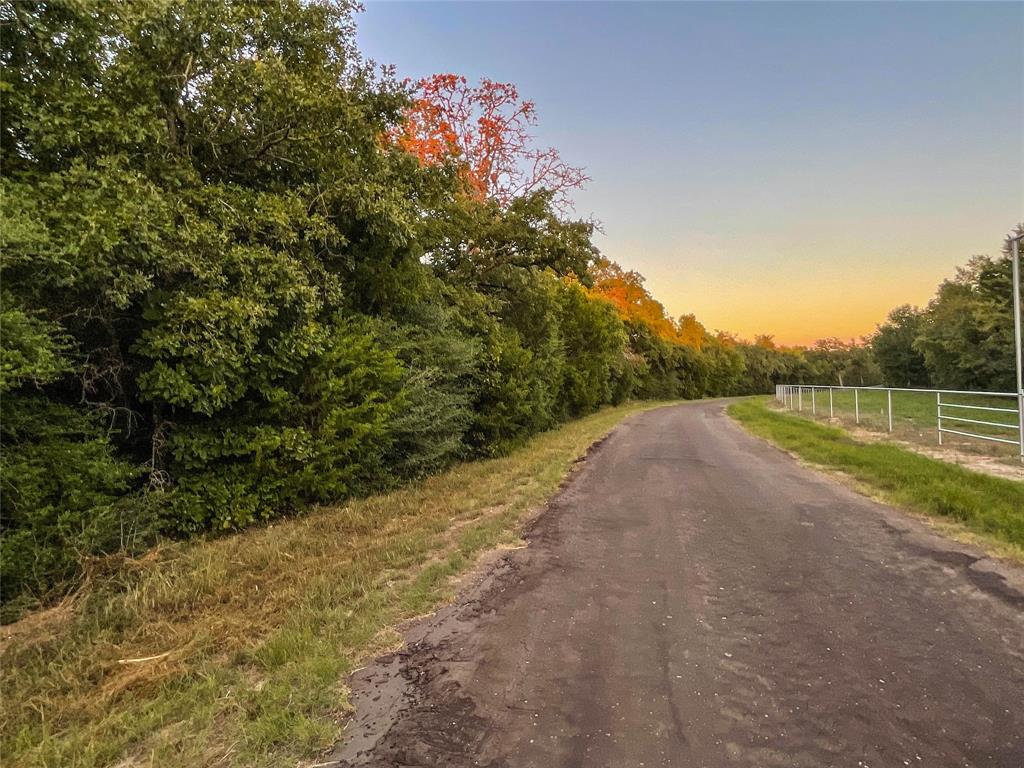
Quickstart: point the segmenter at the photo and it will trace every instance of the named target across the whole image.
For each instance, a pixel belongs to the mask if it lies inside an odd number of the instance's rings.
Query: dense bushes
[[[20,596],[48,594],[53,584],[75,577],[83,554],[135,547],[140,533],[137,518],[143,506],[129,504],[125,496],[139,473],[132,463],[117,455],[107,436],[102,410],[76,408],[42,394],[42,387],[52,386],[72,370],[67,342],[56,326],[20,310],[11,295],[4,295],[2,317],[3,344],[0,348],[0,485],[2,492],[3,537],[0,541],[0,583],[4,590],[5,616],[18,607]]]
[[[425,165],[390,142],[409,99],[404,87],[361,62],[353,44],[351,5],[296,1],[218,3],[193,1],[169,3],[17,3],[2,12],[3,334],[2,382],[3,600],[9,617],[20,604],[52,597],[73,583],[87,557],[148,546],[157,537],[229,529],[421,477],[466,457],[500,454],[537,431],[630,397],[670,398],[761,391],[790,374],[788,351],[749,347],[666,320],[648,298],[635,305],[617,303],[590,286],[600,263],[589,223],[561,217],[544,189],[499,202],[475,195],[457,161]],[[746,375],[756,355],[757,378]]]
[[[255,520],[288,511],[305,502],[334,500],[372,486],[372,478],[384,471],[381,459],[390,438],[391,422],[403,405],[400,366],[393,353],[380,347],[373,335],[353,321],[338,320],[322,329],[302,367],[292,376],[280,378],[269,386],[206,419],[201,416],[173,426],[169,438],[170,472],[177,480],[173,518],[167,524],[180,532],[244,526]]]

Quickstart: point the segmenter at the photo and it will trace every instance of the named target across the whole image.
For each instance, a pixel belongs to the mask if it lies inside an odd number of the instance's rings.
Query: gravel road
[[[477,573],[458,601],[408,629],[406,647],[357,673],[352,681],[356,711],[328,765],[526,768],[649,766],[852,767],[949,766],[1024,767],[1024,570],[988,559],[981,552],[932,534],[925,525],[801,466],[786,454],[746,434],[726,417],[723,402],[696,402],[631,416],[597,447],[526,533],[527,547],[498,553]]]

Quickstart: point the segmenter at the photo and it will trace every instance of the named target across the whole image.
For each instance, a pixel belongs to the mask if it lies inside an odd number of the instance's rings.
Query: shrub
[[[390,421],[402,406],[402,368],[392,351],[382,349],[365,323],[339,322],[324,335],[307,367],[269,389],[261,403],[250,398],[209,418],[174,427],[170,438],[171,470],[177,481],[175,500],[167,528],[185,534],[209,528],[237,528],[292,511],[304,503],[333,501],[373,488],[382,470],[382,458],[388,446]]]
[[[66,341],[57,325],[46,323],[17,308],[6,295],[0,321],[4,340],[0,355],[0,532],[0,586],[4,619],[10,619],[20,608],[43,599],[69,584],[79,572],[81,557],[110,551],[117,547],[151,541],[152,529],[139,513],[142,506],[137,495],[127,496],[139,472],[131,463],[116,455],[97,412],[51,401],[43,390],[71,369]]]

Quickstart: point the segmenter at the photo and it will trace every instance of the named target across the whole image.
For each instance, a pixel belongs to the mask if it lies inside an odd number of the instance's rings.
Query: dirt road
[[[773,767],[1024,766],[1024,572],[981,557],[981,553],[933,535],[921,524],[801,467],[785,454],[746,435],[724,415],[722,402],[704,402],[646,412],[623,423],[592,455],[526,535],[530,546],[496,557],[458,603],[410,630],[408,648],[360,672],[353,681],[357,711],[330,763],[342,766],[484,766],[499,767],[740,766]]]

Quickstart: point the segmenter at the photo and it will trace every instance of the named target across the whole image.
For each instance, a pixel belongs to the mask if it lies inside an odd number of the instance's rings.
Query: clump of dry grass
[[[466,464],[410,487],[219,539],[164,545],[140,559],[107,566],[66,603],[5,628],[2,652],[4,694],[0,724],[6,766],[283,765],[326,746],[337,737],[339,717],[348,705],[340,679],[360,659],[395,642],[394,624],[428,610],[447,595],[452,577],[469,566],[479,551],[511,539],[524,515],[551,494],[576,458],[625,415],[654,405],[632,405],[607,410],[539,436],[509,457]]]

